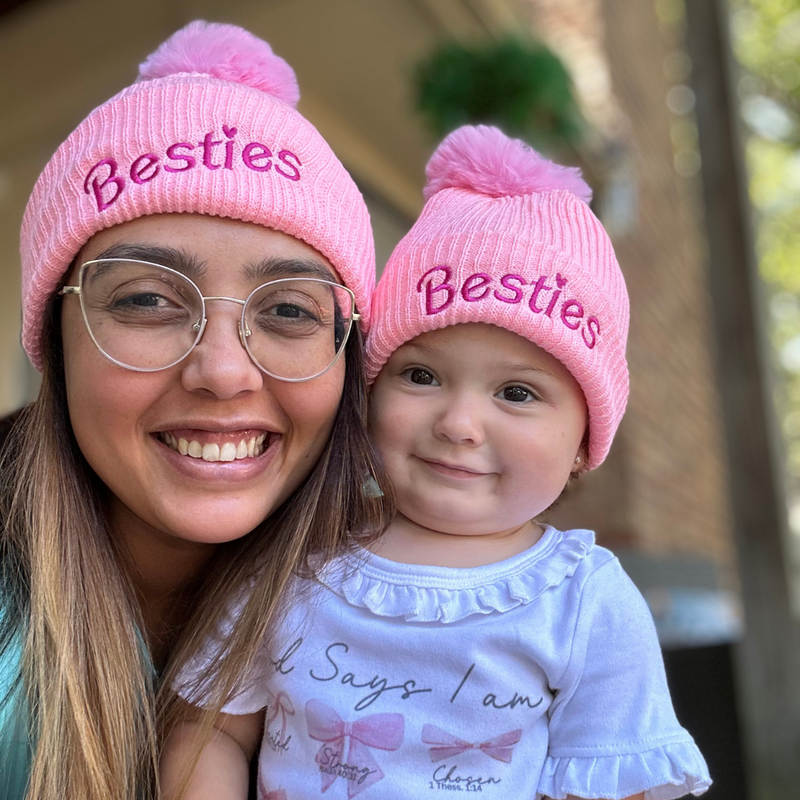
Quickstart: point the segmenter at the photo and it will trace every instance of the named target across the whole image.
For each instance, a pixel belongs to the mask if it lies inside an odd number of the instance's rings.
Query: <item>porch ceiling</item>
[[[296,69],[301,89],[301,110],[314,122],[358,178],[400,211],[412,217],[420,208],[423,166],[435,142],[426,135],[413,108],[410,77],[417,62],[445,35],[472,39],[515,24],[514,0],[266,0],[229,0],[223,6],[216,0],[141,0],[135,5],[125,0],[39,0],[3,16],[0,26],[0,69],[7,78],[0,83],[0,103],[7,124],[0,126],[0,150],[2,161],[31,155],[42,163],[87,112],[133,80],[138,62],[181,24],[196,18],[238,23],[264,38]]]

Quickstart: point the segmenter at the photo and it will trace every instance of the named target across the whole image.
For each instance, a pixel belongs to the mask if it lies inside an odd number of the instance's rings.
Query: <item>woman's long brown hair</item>
[[[241,608],[219,662],[212,665],[206,684],[219,708],[277,625],[285,591],[294,574],[313,574],[314,567],[355,540],[378,535],[390,518],[392,497],[361,491],[370,474],[383,486],[389,486],[366,438],[366,397],[360,332],[355,330],[347,346],[343,396],[329,441],[316,467],[295,494],[249,535],[218,547],[211,563],[184,600],[186,612],[158,689],[146,648],[146,635],[135,592],[106,519],[101,484],[81,454],[71,430],[60,346],[60,304],[52,302],[43,333],[47,347],[39,398],[21,413],[6,441],[0,462],[0,660],[21,644],[23,653],[19,687],[28,704],[33,757],[27,800],[139,800],[156,797],[159,739],[181,712],[171,686],[186,663],[209,637],[216,634],[235,600]]]

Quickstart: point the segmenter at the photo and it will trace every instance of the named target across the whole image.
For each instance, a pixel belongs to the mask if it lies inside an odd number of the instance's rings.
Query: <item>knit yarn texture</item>
[[[368,377],[372,382],[395,350],[422,333],[461,323],[476,322],[493,324],[523,336],[560,360],[570,371],[583,390],[589,414],[589,469],[598,466],[606,457],[627,403],[629,382],[625,351],[629,322],[629,302],[624,280],[609,238],[588,205],[566,188],[495,196],[461,187],[446,187],[431,196],[414,226],[394,251],[381,278],[373,300],[373,320],[367,347]]]
[[[253,85],[194,72],[181,72],[135,83],[92,112],[62,144],[37,181],[24,215],[21,239],[23,323],[22,343],[33,364],[41,370],[41,328],[45,307],[82,247],[98,231],[147,215],[169,213],[200,213],[255,223],[286,233],[311,245],[332,263],[345,285],[354,292],[363,327],[368,325],[374,280],[374,246],[367,208],[355,183],[315,127],[284,100]],[[192,23],[204,36],[234,29],[230,47],[237,48],[236,34],[247,36],[244,46],[260,43],[274,59],[268,45],[239,28]]]

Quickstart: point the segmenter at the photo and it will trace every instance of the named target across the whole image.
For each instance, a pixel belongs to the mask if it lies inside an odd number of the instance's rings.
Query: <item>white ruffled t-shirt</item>
[[[259,800],[308,800],[315,797],[408,800],[441,796],[442,792],[474,792],[499,800],[533,800],[540,797],[623,798],[645,790],[646,800],[666,800],[705,791],[711,783],[705,762],[689,734],[677,723],[669,696],[660,649],[648,607],[611,552],[594,544],[594,534],[581,529],[563,533],[549,527],[535,547],[502,562],[473,569],[402,565],[364,552],[335,561],[323,572],[323,581],[292,608],[273,654],[265,653],[242,691],[224,710],[234,715],[265,709],[265,729],[259,761]]]

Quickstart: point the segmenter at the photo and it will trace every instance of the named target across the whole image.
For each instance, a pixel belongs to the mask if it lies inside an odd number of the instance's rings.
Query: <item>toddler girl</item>
[[[645,602],[610,552],[596,545],[590,530],[557,531],[534,520],[557,499],[571,477],[603,462],[625,408],[628,390],[625,350],[629,314],[627,292],[610,241],[587,204],[591,193],[577,171],[557,166],[493,127],[465,127],[448,136],[428,164],[427,204],[412,230],[396,248],[376,291],[367,362],[373,379],[370,428],[396,489],[397,515],[370,551],[340,556],[323,570],[319,584],[302,584],[278,638],[215,725],[245,749],[254,747],[253,731],[264,721],[259,771],[260,798],[304,800],[315,797],[414,800],[447,791],[474,792],[504,800],[565,797],[664,800],[703,792],[711,784],[703,758],[673,713],[655,630]]]

